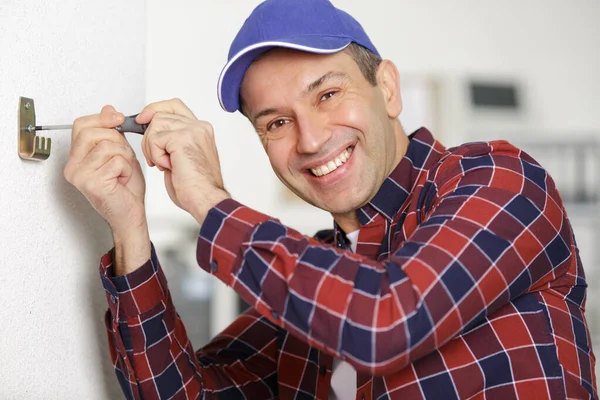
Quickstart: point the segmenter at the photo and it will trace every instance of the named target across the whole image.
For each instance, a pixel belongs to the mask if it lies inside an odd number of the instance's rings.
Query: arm
[[[275,327],[252,312],[240,318],[221,335],[204,351],[194,354],[182,323],[174,309],[165,279],[149,241],[145,213],[145,182],[139,162],[125,137],[114,128],[122,124],[125,117],[110,106],[105,106],[99,114],[79,118],[74,122],[70,156],[64,170],[65,178],[79,190],[111,227],[115,240],[116,260],[112,252],[103,257],[100,271],[110,308],[105,318],[111,354],[119,381],[127,398],[187,398],[208,397],[231,390],[246,398],[272,398],[276,368]],[[180,206],[220,200],[228,195],[223,191],[212,128],[207,123],[198,121],[181,101],[175,100],[148,107],[138,116],[138,123],[152,123],[144,135],[143,152],[154,154],[147,162],[172,171],[166,175],[166,187],[175,202]],[[207,196],[202,184],[198,185],[200,196],[190,196],[198,187],[189,182],[208,184],[213,190]],[[207,161],[209,176],[198,173],[207,169],[197,167],[197,160]],[[212,154],[197,153],[198,148],[213,150]],[[154,119],[156,112],[169,110],[171,114],[162,113]]]
[[[111,357],[118,380],[127,399],[146,399],[173,398],[178,399],[212,398],[234,394],[249,399],[267,399],[276,397],[276,386],[277,328],[252,310],[239,317],[207,346],[195,353],[187,336],[184,326],[173,305],[167,282],[153,248],[151,258],[144,265],[127,275],[113,277],[113,252],[106,254],[102,259],[100,271],[109,304],[105,320]]]
[[[422,222],[409,238],[386,261],[378,262],[316,242],[270,218],[228,199],[210,212],[201,231],[198,246],[198,261],[201,267],[211,271],[211,265],[218,265],[215,275],[232,287],[264,316],[312,345],[351,362],[358,371],[384,376],[401,369],[438,348],[460,333],[470,329],[487,315],[521,294],[562,274],[571,254],[570,232],[551,181],[538,166],[535,172],[541,175],[547,188],[529,196],[522,190],[526,186],[520,160],[514,154],[494,156],[493,166],[504,165],[503,171],[486,168],[466,169],[457,161],[451,160],[437,171],[441,177],[429,190],[437,189],[431,207],[418,215]],[[516,176],[505,179],[506,174]]]

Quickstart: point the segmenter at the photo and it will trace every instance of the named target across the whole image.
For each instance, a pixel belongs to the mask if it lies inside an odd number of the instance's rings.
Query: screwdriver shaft
[[[68,130],[72,129],[73,126],[71,125],[48,125],[46,126],[35,126],[35,130]]]
[[[137,114],[131,116],[125,117],[123,124],[114,128],[118,131],[122,133],[126,132],[142,134],[143,135],[148,127],[148,124],[138,124],[135,120]],[[45,125],[43,126],[30,126],[26,128],[28,132],[36,131],[53,130],[71,130],[73,127],[73,125]]]

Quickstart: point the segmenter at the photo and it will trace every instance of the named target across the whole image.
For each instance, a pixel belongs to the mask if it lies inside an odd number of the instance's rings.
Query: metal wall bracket
[[[36,136],[36,124],[34,103],[33,99],[20,97],[19,102],[19,107],[18,146],[18,152],[21,159],[42,161],[49,158],[51,149],[51,138]]]

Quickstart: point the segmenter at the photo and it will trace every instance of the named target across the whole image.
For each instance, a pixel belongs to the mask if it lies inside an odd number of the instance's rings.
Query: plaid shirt
[[[211,210],[199,233],[197,256],[199,265],[237,291],[252,307],[201,350],[194,351],[173,305],[165,278],[153,249],[151,259],[138,270],[124,277],[112,277],[112,253],[103,256],[100,271],[109,302],[106,323],[111,355],[119,382],[127,398],[328,399],[333,356],[347,360],[357,371],[357,399],[584,399],[597,398],[593,355],[584,310],[587,285],[570,223],[552,179],[534,160],[505,141],[469,144],[447,150],[423,128],[412,135],[407,153],[370,202],[356,212],[361,225],[356,253],[349,252],[347,240],[339,229],[319,233],[316,238],[307,237],[258,212],[229,199]]]

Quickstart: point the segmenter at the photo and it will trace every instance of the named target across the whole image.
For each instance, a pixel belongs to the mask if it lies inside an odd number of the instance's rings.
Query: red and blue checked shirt
[[[112,253],[103,256],[100,270],[109,303],[106,321],[110,350],[117,376],[127,399],[272,399],[328,399],[333,356],[346,360],[357,370],[357,399],[597,399],[593,354],[584,312],[586,283],[572,229],[552,179],[534,160],[505,141],[469,144],[447,150],[422,128],[412,135],[407,153],[370,202],[357,211],[361,226],[356,254],[348,250],[347,239],[339,229],[319,233],[316,238],[304,236],[272,218],[228,199],[211,210],[200,231],[197,250],[198,265],[236,290],[252,307],[202,349],[195,352],[173,304],[167,283],[153,249],[151,260],[128,276],[112,277]]]

